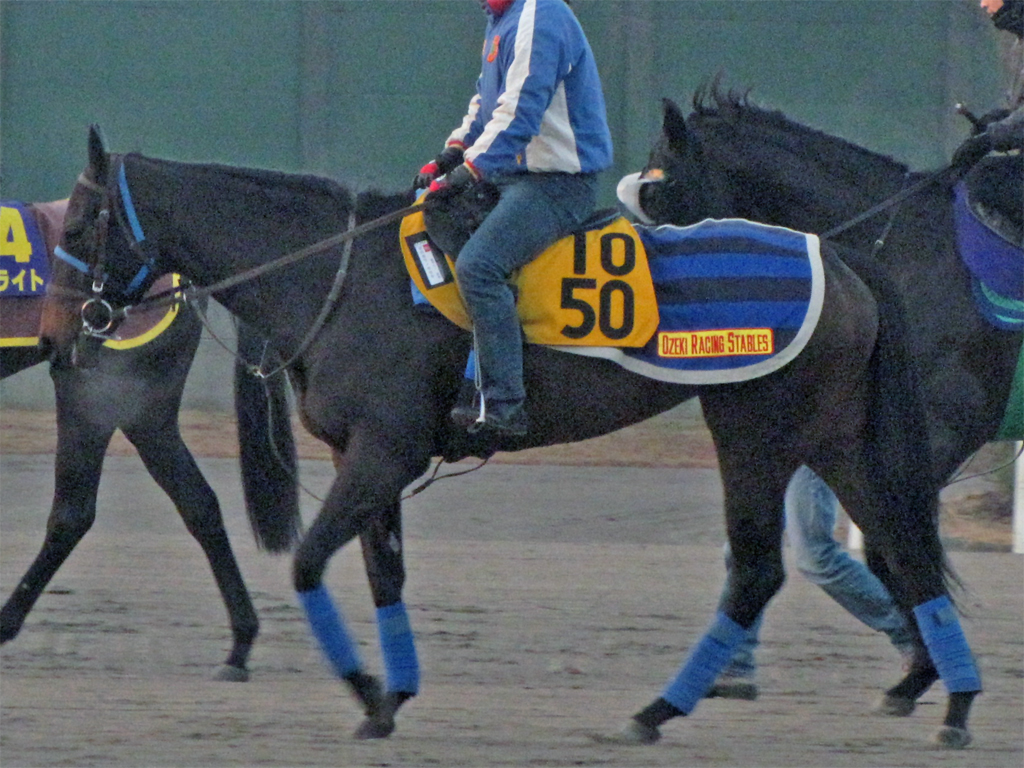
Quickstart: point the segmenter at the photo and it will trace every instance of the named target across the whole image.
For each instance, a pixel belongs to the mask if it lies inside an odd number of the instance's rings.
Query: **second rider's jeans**
[[[905,656],[910,653],[913,634],[888,591],[866,565],[850,556],[833,536],[839,504],[831,489],[811,470],[804,465],[793,475],[785,497],[786,535],[794,552],[798,570],[855,617],[874,630],[886,633],[893,645]],[[756,667],[754,652],[758,643],[758,633],[764,615],[763,611],[750,629],[723,674],[741,677],[753,677]],[[731,552],[726,544],[725,553],[727,570],[731,571]],[[719,606],[720,610],[729,588],[729,576]]]

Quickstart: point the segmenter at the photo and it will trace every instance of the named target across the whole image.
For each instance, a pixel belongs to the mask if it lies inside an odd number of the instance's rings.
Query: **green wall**
[[[85,159],[88,124],[99,122],[113,151],[133,151],[186,161],[210,161],[327,174],[359,188],[401,189],[435,152],[466,109],[478,69],[483,20],[477,0],[3,0],[0,4],[0,194],[27,202],[68,196]],[[724,69],[728,85],[751,90],[756,102],[924,169],[942,164],[968,130],[951,109],[959,99],[981,112],[1000,103],[994,34],[975,0],[575,0],[574,6],[592,42],[604,82],[616,152],[616,167],[604,177],[601,204],[613,205],[616,179],[641,167],[659,126],[661,96],[685,103],[700,83]],[[187,408],[230,410],[231,358],[212,341],[202,341],[183,400]],[[53,392],[43,365],[0,382],[0,402],[6,407],[52,408]],[[214,304],[210,315],[219,338],[231,339],[235,330],[224,312]]]
[[[401,187],[435,153],[463,113],[476,77],[483,19],[476,0],[337,0],[330,2],[203,0],[5,0],[0,6],[0,161],[4,196],[27,201],[65,196],[84,161],[86,126],[95,121],[103,127],[111,148],[191,161],[215,161],[326,174],[359,186]],[[967,130],[952,114],[952,104],[961,99],[980,110],[995,105],[999,96],[993,35],[974,0],[575,0],[575,8],[592,41],[603,76],[618,160],[605,185],[609,196],[615,178],[641,165],[658,126],[659,98],[667,95],[685,103],[698,84],[723,69],[731,86],[753,89],[753,99],[798,119],[924,168],[940,164]]]

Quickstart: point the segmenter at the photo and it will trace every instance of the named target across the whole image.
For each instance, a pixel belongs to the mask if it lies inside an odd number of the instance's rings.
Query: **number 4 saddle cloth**
[[[781,368],[803,350],[817,323],[824,295],[824,275],[817,236],[739,219],[707,220],[687,227],[634,225],[614,213],[594,220],[594,226],[560,240],[512,277],[526,340],[568,352],[608,359],[631,371],[665,382],[696,384],[737,382],[759,377]],[[456,285],[453,260],[439,250],[426,233],[422,212],[404,218],[400,237],[416,303],[428,303],[451,321],[468,330],[472,325]]]

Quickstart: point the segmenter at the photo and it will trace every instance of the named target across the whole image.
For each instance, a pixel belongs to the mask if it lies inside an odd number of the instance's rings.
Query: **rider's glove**
[[[480,180],[479,176],[469,164],[462,163],[442,178],[432,181],[429,188],[429,196],[437,200],[444,200],[449,199],[472,187]]]
[[[463,149],[455,145],[447,147],[433,160],[422,167],[413,182],[413,189],[421,189],[426,188],[439,176],[449,173],[461,163],[463,158]]]

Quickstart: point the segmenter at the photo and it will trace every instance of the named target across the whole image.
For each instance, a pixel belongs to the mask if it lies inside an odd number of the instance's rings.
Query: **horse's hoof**
[[[632,718],[620,732],[612,734],[593,734],[592,739],[598,743],[625,746],[640,746],[654,744],[661,738],[659,729],[653,726],[645,725]]]
[[[951,726],[942,726],[935,736],[935,743],[942,747],[950,749],[963,749],[973,741],[968,729]]]
[[[914,710],[916,706],[916,700],[908,698],[892,696],[887,694],[882,696],[877,703],[874,709],[877,712],[888,716],[901,717],[909,716]]]
[[[413,696],[405,692],[388,692],[383,695],[375,707],[368,709],[366,718],[356,731],[354,735],[357,740],[380,739],[387,738],[395,729],[395,715],[403,703]]]
[[[219,667],[214,676],[214,680],[225,682],[247,682],[249,679],[249,673],[247,669],[226,664]]]
[[[353,694],[357,700],[363,706],[364,714],[371,719],[382,707],[384,696],[383,689],[380,683],[374,676],[361,672],[357,672],[345,677],[351,688]]]
[[[391,735],[395,729],[395,721],[392,715],[382,712],[368,718],[362,722],[355,732],[354,738],[359,740],[384,739]]]

